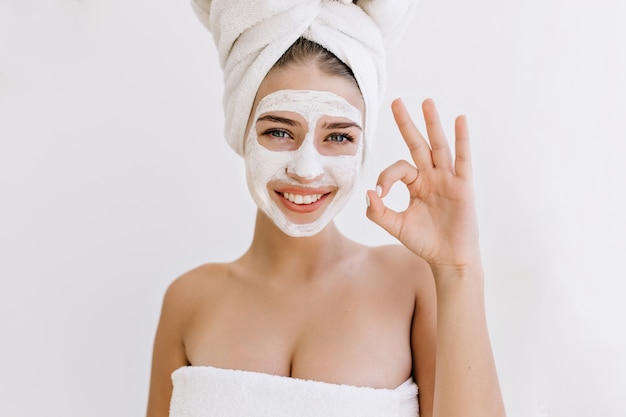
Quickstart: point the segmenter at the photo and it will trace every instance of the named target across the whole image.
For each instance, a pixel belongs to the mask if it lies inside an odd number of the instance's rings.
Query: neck
[[[322,231],[315,235],[308,237],[291,237],[283,232],[262,212],[258,210],[253,241],[250,248],[244,256],[244,259],[251,263],[257,271],[262,272],[264,276],[278,279],[282,277],[293,280],[299,277],[306,279],[312,279],[323,273],[324,267],[331,264],[346,254],[345,250],[352,242],[341,234],[333,222],[329,223]]]

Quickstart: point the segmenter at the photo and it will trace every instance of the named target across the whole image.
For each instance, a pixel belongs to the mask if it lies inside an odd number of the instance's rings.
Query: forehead
[[[334,75],[330,75],[322,71],[315,65],[294,64],[281,68],[275,68],[270,71],[261,83],[257,92],[250,117],[254,116],[254,109],[258,107],[258,103],[266,96],[276,91],[283,90],[313,90],[330,92],[345,99],[364,114],[365,112],[365,105],[360,91],[356,83],[340,76]]]
[[[344,98],[338,95],[328,91],[306,90],[278,90],[267,95],[259,102],[256,110],[255,119],[266,113],[277,111],[287,111],[299,113],[307,118],[313,116],[329,116],[346,118],[361,125],[362,121],[362,116],[361,111],[350,103]]]

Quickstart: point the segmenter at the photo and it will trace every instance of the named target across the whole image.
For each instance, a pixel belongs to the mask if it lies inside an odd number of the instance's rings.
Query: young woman
[[[259,208],[252,244],[246,253],[232,263],[204,265],[178,278],[167,290],[155,342],[148,417],[233,416],[503,416],[504,412],[485,321],[483,297],[483,279],[473,198],[467,123],[461,115],[456,122],[456,159],[452,158],[432,100],[424,101],[423,110],[430,146],[414,126],[401,101],[395,101],[391,108],[414,161],[400,161],[381,172],[376,189],[367,192],[367,216],[397,238],[404,246],[367,247],[345,238],[331,221],[349,197],[363,160],[368,138],[368,100],[352,69],[319,44],[299,38],[269,70],[257,88],[245,128],[242,148],[250,191]],[[411,197],[407,210],[397,214],[384,206],[382,199],[397,180],[405,183]]]

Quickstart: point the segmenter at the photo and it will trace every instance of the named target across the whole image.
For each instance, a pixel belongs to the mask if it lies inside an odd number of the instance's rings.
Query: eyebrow
[[[297,121],[290,119],[282,117],[280,117],[272,115],[264,115],[266,116],[259,117],[256,122],[263,121],[268,121],[278,123],[280,123],[292,126],[300,126],[301,124]]]
[[[361,126],[358,124],[354,122],[335,122],[331,123],[325,123],[322,128],[329,129],[342,129],[354,127],[359,128],[357,129],[362,130]]]

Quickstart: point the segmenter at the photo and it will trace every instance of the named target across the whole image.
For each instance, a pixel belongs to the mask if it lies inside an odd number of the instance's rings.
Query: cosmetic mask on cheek
[[[286,234],[295,237],[311,236],[317,234],[334,218],[347,203],[354,188],[361,168],[363,153],[363,138],[359,140],[355,155],[327,156],[320,154],[315,144],[315,129],[320,118],[325,116],[346,118],[362,127],[362,113],[342,97],[326,91],[302,90],[279,90],[264,97],[258,104],[245,145],[245,160],[247,183],[253,199],[259,208]],[[259,143],[255,124],[261,115],[280,111],[294,112],[302,116],[307,123],[308,131],[298,149],[291,151],[273,151],[266,148]],[[297,223],[286,215],[289,209],[277,207],[276,199],[286,198],[267,187],[271,181],[279,182],[281,186],[312,189],[330,187],[336,191],[323,198],[331,198],[325,209],[320,207],[322,211],[311,223]],[[305,179],[317,179],[312,183],[303,184],[286,174],[288,172]],[[307,203],[306,199],[295,196],[295,203]],[[297,218],[298,213],[290,213],[292,218]]]

